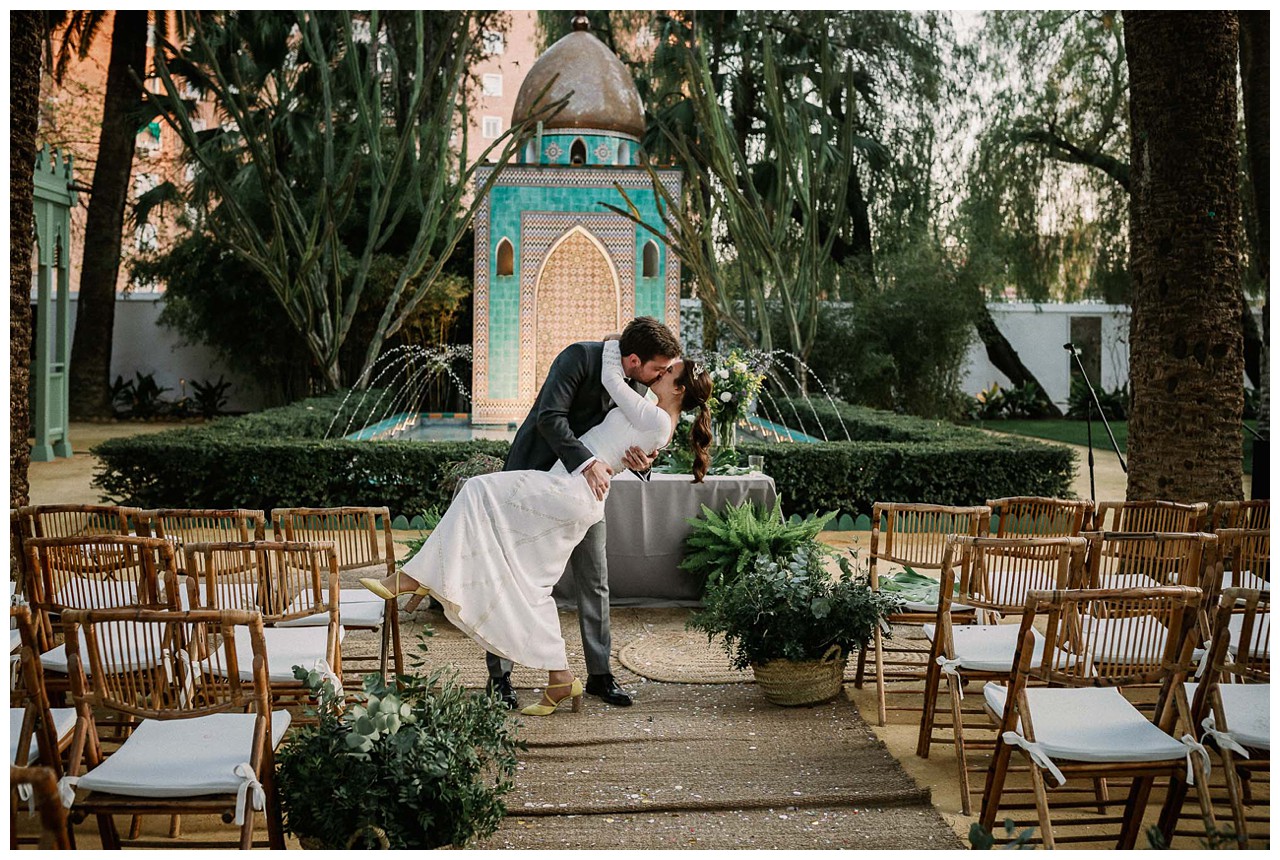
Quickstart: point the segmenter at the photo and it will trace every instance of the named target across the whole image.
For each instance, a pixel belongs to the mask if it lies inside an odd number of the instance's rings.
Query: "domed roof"
[[[641,137],[645,130],[643,104],[630,72],[614,53],[600,40],[585,29],[575,29],[550,47],[532,66],[519,91],[512,117],[513,125],[526,119],[537,107],[569,96],[569,102],[559,113],[544,122],[544,130],[581,128],[598,129]],[[533,102],[550,82],[550,87],[537,106]]]

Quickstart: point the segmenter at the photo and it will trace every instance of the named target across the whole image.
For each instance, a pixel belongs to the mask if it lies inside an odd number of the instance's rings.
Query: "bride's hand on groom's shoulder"
[[[607,342],[609,341],[620,340],[622,334],[618,333],[611,333],[603,336],[603,341]]]

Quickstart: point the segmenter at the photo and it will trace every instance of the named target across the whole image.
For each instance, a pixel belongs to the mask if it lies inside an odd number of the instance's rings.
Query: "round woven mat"
[[[655,681],[694,684],[716,684],[755,683],[751,670],[741,671],[735,670],[724,650],[721,637],[717,636],[709,644],[705,634],[688,631],[660,631],[631,641],[619,650],[618,659],[622,665],[635,674]],[[845,673],[845,681],[852,682],[856,671],[857,656],[851,654]]]

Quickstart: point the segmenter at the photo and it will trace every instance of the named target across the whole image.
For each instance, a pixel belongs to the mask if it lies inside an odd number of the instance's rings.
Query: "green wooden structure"
[[[31,455],[33,462],[73,456],[68,433],[69,399],[69,356],[71,344],[70,292],[70,213],[78,198],[74,189],[72,157],[46,146],[37,155],[34,176],[34,216],[36,236],[36,270],[35,355],[32,367],[33,414],[35,441]]]

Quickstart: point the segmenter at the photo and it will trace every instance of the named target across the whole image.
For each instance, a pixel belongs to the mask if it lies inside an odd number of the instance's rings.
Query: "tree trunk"
[[[116,288],[120,264],[124,213],[128,197],[141,93],[130,74],[130,68],[141,78],[145,75],[147,24],[147,11],[116,11],[113,16],[112,43],[95,171],[87,214],[76,320],[69,373],[71,415],[75,418],[99,418],[112,416],[109,389]]]
[[[1132,178],[1130,244],[1133,299],[1130,336],[1132,407],[1129,429],[1128,498],[1211,502],[1241,497],[1243,339],[1241,326],[1240,207],[1236,117],[1237,18],[1234,12],[1126,12],[1124,33],[1130,77],[1131,159]]]
[[[41,55],[42,13],[28,11],[11,13],[11,218],[10,225],[11,263],[10,329],[11,333],[10,414],[10,505],[15,508],[29,503],[28,469],[30,461],[30,409],[29,405],[31,330],[31,258],[34,229],[33,174],[37,149],[36,145]]]

